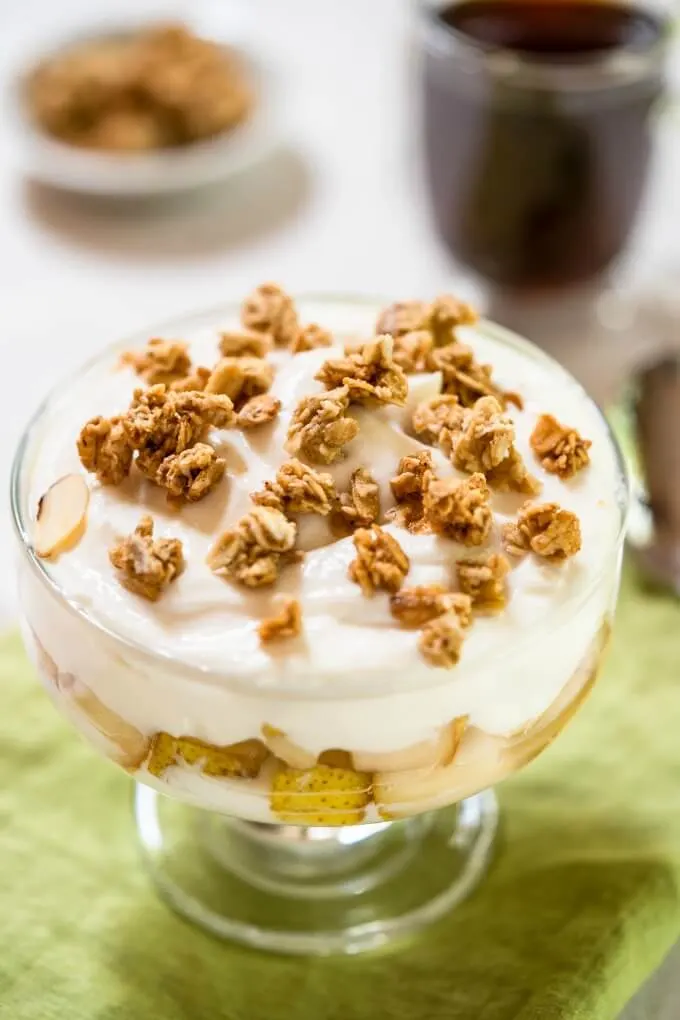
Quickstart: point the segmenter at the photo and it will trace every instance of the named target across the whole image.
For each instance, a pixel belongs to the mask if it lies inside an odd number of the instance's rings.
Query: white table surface
[[[452,286],[474,296],[474,287],[456,273],[431,232],[420,170],[412,42],[413,6],[406,0],[248,0],[258,13],[264,41],[277,55],[284,81],[284,144],[274,156],[246,176],[189,199],[143,207],[82,200],[55,193],[20,179],[10,132],[0,121],[0,360],[3,434],[0,443],[0,487],[6,490],[12,452],[26,417],[53,382],[112,338],[173,314],[241,296],[263,278],[279,279],[288,289],[353,291],[400,296],[424,296]],[[665,318],[659,324],[607,296],[583,327],[552,331],[544,340],[601,398],[611,394],[628,365],[673,330]],[[675,135],[680,135],[680,115],[668,113],[663,119],[660,157],[624,287],[627,295],[664,278],[671,300],[679,242],[680,190],[670,188],[680,166]],[[30,26],[79,9],[77,2],[55,4],[49,0],[0,0],[0,70]],[[626,1020],[677,1019],[673,990],[680,952],[676,952],[625,1012]],[[0,516],[0,622],[16,614],[12,572],[12,537],[6,501],[2,500]],[[521,317],[531,335],[536,314]],[[118,0],[115,9],[142,5]]]

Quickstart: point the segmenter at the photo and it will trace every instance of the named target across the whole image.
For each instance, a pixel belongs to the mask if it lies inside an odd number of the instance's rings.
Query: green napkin
[[[217,941],[171,914],[149,887],[138,857],[130,812],[130,781],[96,756],[58,716],[32,676],[16,634],[0,641],[0,1015],[16,1020],[459,1020],[608,1020],[615,1017],[680,934],[680,618],[675,601],[637,589],[630,573],[625,577],[613,648],[605,673],[578,719],[543,757],[499,789],[504,821],[497,859],[485,883],[460,909],[405,947],[352,958],[298,959],[262,955]]]

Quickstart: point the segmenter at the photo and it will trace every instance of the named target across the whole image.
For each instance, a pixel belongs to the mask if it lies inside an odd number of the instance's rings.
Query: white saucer
[[[282,85],[273,60],[264,53],[257,37],[256,27],[244,4],[223,0],[216,18],[214,9],[170,7],[143,14],[89,16],[65,29],[63,23],[47,32],[36,33],[21,46],[14,63],[5,100],[8,107],[5,124],[21,171],[33,180],[69,191],[110,196],[148,196],[186,190],[217,182],[245,169],[263,158],[281,141],[278,114],[282,107]],[[89,38],[112,34],[127,34],[151,22],[179,18],[198,34],[214,39],[238,52],[249,71],[257,94],[256,106],[246,122],[223,135],[181,148],[139,153],[110,153],[80,149],[51,138],[36,126],[25,107],[23,85],[27,71],[38,62],[61,49]]]

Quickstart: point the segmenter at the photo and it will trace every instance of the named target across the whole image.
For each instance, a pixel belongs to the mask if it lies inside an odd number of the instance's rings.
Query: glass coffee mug
[[[664,92],[669,19],[658,9],[604,0],[422,0],[421,18],[426,162],[436,227],[457,261],[496,285],[521,289],[559,287],[598,276],[623,251],[640,208],[652,149],[654,112]]]

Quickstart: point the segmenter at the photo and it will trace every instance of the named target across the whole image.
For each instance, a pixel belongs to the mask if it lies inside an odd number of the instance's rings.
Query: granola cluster
[[[395,521],[413,531],[423,530],[424,518],[424,493],[434,477],[434,468],[430,451],[424,451],[418,454],[408,455],[401,458],[396,474],[391,481],[391,489],[397,505],[388,512],[388,518]]]
[[[393,338],[385,334],[364,345],[361,349],[342,358],[325,362],[315,377],[319,381],[330,391],[343,386],[347,388],[350,402],[361,404],[395,404],[401,406],[405,403],[408,392],[408,383],[404,372],[393,359]]]
[[[357,556],[350,564],[349,573],[350,578],[361,587],[364,594],[370,597],[379,589],[395,593],[401,586],[410,566],[408,557],[394,537],[376,524],[371,527],[358,529],[354,534],[353,540]]]
[[[214,367],[207,381],[205,388],[206,393],[227,395],[237,410],[241,409],[250,398],[268,392],[274,378],[274,370],[272,364],[265,359],[249,356],[228,356],[222,358]]]
[[[493,553],[480,559],[462,559],[457,561],[456,566],[457,579],[461,591],[470,597],[473,608],[493,612],[503,609],[506,602],[506,594],[505,579],[510,570],[510,565],[504,555]]]
[[[297,637],[302,632],[302,613],[300,604],[296,599],[288,598],[283,601],[280,611],[274,615],[261,621],[258,627],[258,632],[261,642],[265,644],[276,641]]]
[[[298,404],[292,417],[285,447],[288,452],[296,456],[301,456],[315,464],[331,464],[342,456],[344,447],[356,437],[359,431],[359,425],[355,419],[347,415],[349,404],[349,392],[347,386],[341,386],[323,393],[303,398]]]
[[[588,451],[592,444],[589,440],[582,438],[577,430],[560,424],[552,415],[544,414],[539,417],[530,439],[530,445],[544,469],[565,479],[570,478],[590,463]]]
[[[266,283],[257,287],[245,300],[242,306],[241,320],[246,329],[264,335],[270,344],[288,348],[290,353],[296,354],[322,347],[331,346],[333,342],[332,334],[315,323],[304,325],[300,324],[294,301],[277,283]]]
[[[154,525],[151,516],[143,516],[132,534],[122,539],[109,550],[110,563],[116,568],[121,584],[130,591],[151,601],[157,601],[166,588],[181,574],[185,567],[181,540],[167,538],[153,540]]]
[[[294,549],[297,527],[280,510],[264,506],[255,506],[251,511],[240,519],[234,528],[224,532],[217,540],[210,552],[207,561],[211,570],[217,574],[236,581],[248,587],[260,587],[273,584],[277,580],[281,566],[295,559]]]
[[[47,133],[68,144],[86,148],[126,152],[161,149],[186,145],[233,129],[249,115],[254,98],[245,67],[237,54],[220,44],[200,38],[182,24],[156,25],[136,33],[87,40],[41,62],[30,75],[26,88],[27,101],[37,123]]]
[[[418,646],[423,658],[432,665],[444,668],[452,668],[459,661],[466,632],[472,622],[472,602],[467,594],[447,591],[442,585],[406,587],[390,597],[390,607],[392,615],[402,626],[421,629]]]
[[[350,531],[356,528],[367,528],[378,521],[380,516],[380,489],[372,474],[367,469],[360,467],[355,470],[350,477],[349,491],[340,495],[337,515]]]
[[[204,440],[210,426],[224,428],[232,424],[234,416],[232,402],[225,396],[207,394],[200,391],[173,391],[163,384],[157,384],[146,390],[136,390],[130,407],[125,414],[109,419],[97,417],[85,424],[78,439],[78,450],[82,465],[104,484],[118,485],[127,477],[133,464],[148,478],[156,484],[166,488],[173,499],[197,500],[206,495],[223,476],[225,463]]]
[[[476,473],[462,481],[449,478],[432,480],[425,491],[423,501],[424,515],[432,530],[466,546],[478,546],[483,544],[489,535],[493,521],[493,515],[489,504],[490,492],[484,476],[480,473]]]
[[[520,557],[530,550],[536,554],[549,560],[560,561],[576,554],[581,549],[581,534],[579,518],[572,512],[562,508],[557,503],[532,504],[526,502],[519,512],[516,521],[505,526],[503,533],[503,539],[506,550],[510,555]]]
[[[258,505],[270,507],[288,515],[292,513],[316,513],[324,517],[331,513],[338,499],[333,478],[328,474],[318,472],[295,458],[281,465],[274,481],[267,481],[263,490],[251,495],[252,501]]]
[[[187,377],[191,369],[191,360],[188,353],[188,346],[185,342],[168,340],[160,338],[153,338],[148,341],[146,348],[142,352],[128,351],[123,354],[121,360],[122,364],[131,366],[150,385],[161,383],[168,384],[179,382]]]

